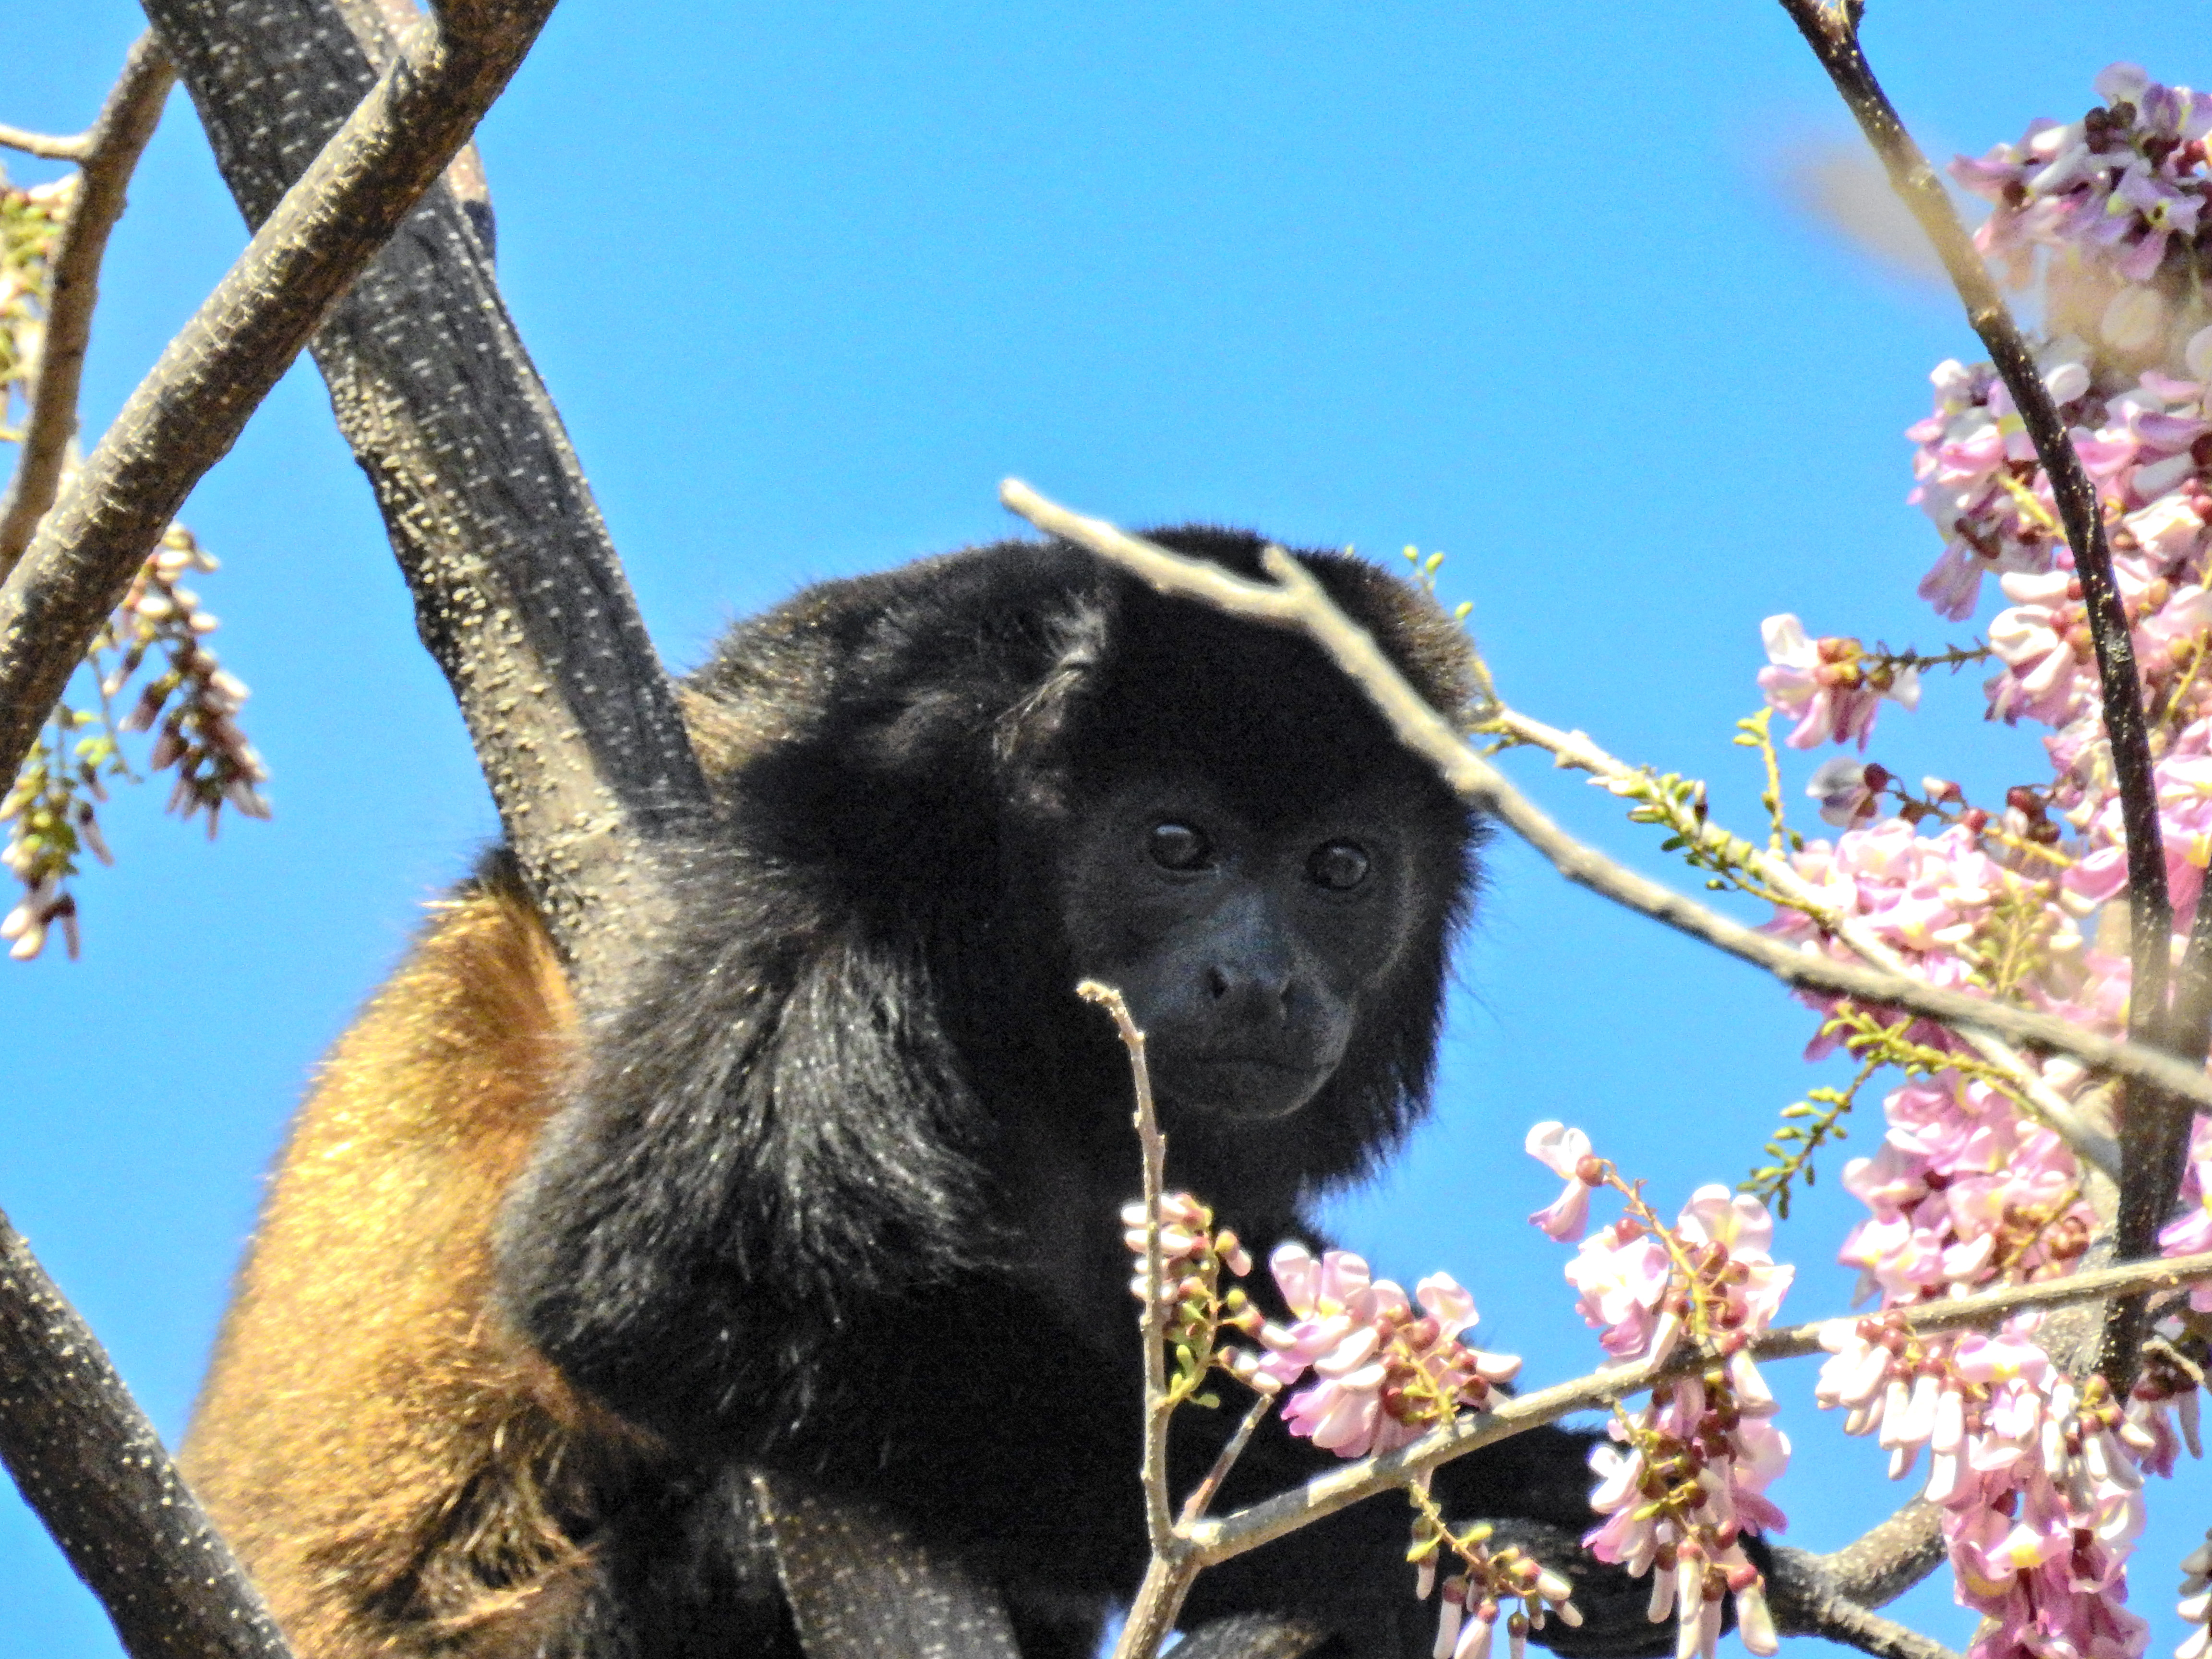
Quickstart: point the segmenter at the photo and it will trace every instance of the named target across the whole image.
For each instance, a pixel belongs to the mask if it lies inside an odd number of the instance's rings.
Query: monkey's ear
[[[1083,714],[1100,690],[1112,630],[1107,599],[1086,600],[1055,620],[1051,626],[1049,661],[1042,672],[1000,717],[992,736],[993,758],[1009,799],[1032,810],[1050,812],[1065,805],[1065,762]]]

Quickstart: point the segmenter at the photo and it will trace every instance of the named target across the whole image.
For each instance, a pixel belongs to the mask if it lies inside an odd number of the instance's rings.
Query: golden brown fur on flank
[[[491,1312],[488,1234],[500,1200],[547,1113],[571,1043],[572,1012],[562,972],[543,929],[512,880],[495,875],[441,906],[428,932],[328,1058],[293,1129],[183,1450],[188,1476],[256,1577],[301,1659],[392,1659],[427,1654],[495,1659],[534,1652],[539,1635],[564,1623],[587,1583],[586,1480],[626,1435],[583,1401]]]

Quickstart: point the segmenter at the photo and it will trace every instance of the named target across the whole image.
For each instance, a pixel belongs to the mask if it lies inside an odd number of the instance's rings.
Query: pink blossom
[[[1878,688],[1858,664],[1862,653],[1856,641],[1837,639],[1808,640],[1797,617],[1785,614],[1768,617],[1760,626],[1770,663],[1757,677],[1770,706],[1797,723],[1784,740],[1791,748],[1811,748],[1832,738],[1840,744],[1856,739],[1863,750],[1870,737],[1879,702],[1886,696],[1909,709],[1917,705],[1917,671],[1907,668]]]
[[[1290,1398],[1282,1414],[1286,1429],[1346,1458],[1395,1449],[1442,1425],[1459,1406],[1481,1406],[1492,1386],[1511,1380],[1521,1366],[1519,1358],[1475,1351],[1458,1340],[1477,1320],[1473,1297],[1448,1274],[1433,1274],[1419,1282],[1413,1304],[1394,1280],[1370,1280],[1365,1261],[1342,1251],[1326,1251],[1317,1264],[1300,1245],[1279,1246],[1270,1261],[1279,1285],[1299,1321],[1289,1328],[1267,1324],[1260,1334],[1267,1352],[1255,1369],[1255,1386],[1285,1387],[1310,1370],[1316,1381]]]
[[[1585,1132],[1553,1121],[1535,1124],[1525,1138],[1524,1151],[1566,1181],[1559,1196],[1551,1205],[1530,1216],[1528,1219],[1556,1241],[1566,1242],[1579,1238],[1586,1228],[1592,1187],[1579,1174],[1584,1160],[1590,1157],[1590,1143]]]
[[[1664,1248],[1634,1222],[1623,1218],[1583,1240],[1577,1257],[1565,1268],[1566,1279],[1580,1291],[1577,1308],[1589,1325],[1601,1329],[1600,1344],[1618,1360],[1642,1358],[1657,1327],[1656,1310],[1671,1283],[1671,1265]],[[1669,1347],[1679,1331],[1679,1321],[1666,1339]]]
[[[1877,810],[1876,787],[1869,781],[1869,763],[1844,757],[1834,757],[1816,769],[1808,781],[1804,793],[1819,803],[1819,814],[1824,822],[1845,829],[1873,817]]]

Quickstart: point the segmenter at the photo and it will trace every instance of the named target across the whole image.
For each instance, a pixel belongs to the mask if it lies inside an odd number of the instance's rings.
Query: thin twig
[[[2115,582],[2100,496],[2077,456],[2033,354],[1943,185],[1875,78],[1857,40],[1856,9],[1814,0],[1780,0],[1817,57],[1888,173],[1893,188],[1915,216],[1942,260],[1975,329],[2010,393],[2048,479],[2076,564],[2099,666],[2103,710],[2125,827],[2132,906],[2137,1038],[2153,1036],[2162,1010],[2172,920],[2148,740],[2130,627]]]
[[[1870,1008],[1902,1008],[1960,1030],[1985,1031],[2015,1043],[2069,1054],[2093,1070],[2139,1079],[2212,1109],[2212,1077],[2148,1045],[2111,1039],[2056,1018],[1791,947],[1730,921],[1574,840],[1522,795],[1421,698],[1367,634],[1342,614],[1301,565],[1273,548],[1264,559],[1273,584],[1248,580],[1210,563],[1188,559],[1050,502],[1017,480],[1001,484],[1001,501],[1042,529],[1076,543],[1164,592],[1190,598],[1263,623],[1304,630],[1366,693],[1407,746],[1427,759],[1462,799],[1504,822],[1576,884],[1759,967],[1795,988],[1850,999]]]
[[[1857,41],[1857,9],[1810,0],[1781,0],[1886,167],[1892,184],[1933,243],[2031,438],[2051,487],[2074,558],[2099,669],[2101,705],[2125,835],[2132,926],[2129,1037],[2169,1045],[2167,994],[2172,925],[2151,754],[2130,625],[2113,574],[2101,501],[2074,447],[2027,343],[1938,178],[1879,84]],[[2190,1129],[2190,1107],[2154,1087],[2128,1090],[2120,1114],[2123,1164],[2115,1249],[2125,1259],[2151,1255],[2178,1192]],[[2141,1305],[2122,1304],[2109,1313],[2100,1368],[2124,1395],[2137,1364]],[[2201,1070],[2206,1050],[2201,1043],[2179,1054]]]
[[[1144,1374],[1142,1477],[1150,1553],[1147,1569],[1117,1644],[1115,1659],[1142,1659],[1155,1653],[1171,1629],[1199,1567],[1181,1547],[1169,1490],[1168,1434],[1172,1409],[1165,1373],[1164,1299],[1165,1273],[1161,1237],[1166,1142],[1158,1126],[1143,1034],[1117,988],[1088,979],[1077,986],[1078,995],[1109,1011],[1129,1057],[1135,1100],[1133,1116],[1141,1149],[1146,1227],[1145,1276],[1147,1292],[1140,1322]]]
[[[1357,1502],[1402,1486],[1425,1470],[1575,1412],[1604,1407],[1714,1363],[1714,1355],[1700,1346],[1678,1351],[1659,1364],[1644,1361],[1518,1395],[1491,1411],[1471,1413],[1395,1451],[1352,1462],[1310,1481],[1303,1487],[1184,1529],[1185,1547],[1201,1565],[1215,1565]],[[1915,1334],[1990,1327],[2020,1312],[2179,1287],[2212,1277],[2212,1251],[2166,1261],[2136,1262],[1899,1310],[1894,1315]],[[1838,1321],[1826,1319],[1766,1332],[1751,1340],[1747,1350],[1755,1360],[1774,1360],[1818,1352],[1822,1332]]]
[[[440,173],[516,68],[548,15],[553,0],[451,0],[435,27],[425,23],[258,233],[243,255],[147,376],[0,589],[0,776],[12,776],[88,644],[194,483],[234,442],[248,416],[296,356],[330,305],[371,258]]]
[[[78,392],[97,295],[100,265],[111,231],[125,210],[127,183],[158,122],[175,73],[150,30],[131,47],[119,76],[85,139],[76,192],[52,254],[43,342],[31,386],[20,461],[0,507],[0,580],[4,580],[27,545],[40,520],[53,504],[78,421]]]
[[[2009,1074],[2027,1097],[2033,1115],[2061,1138],[2080,1157],[2118,1181],[2121,1157],[2116,1139],[2080,1114],[2012,1044],[1984,1030],[1960,1033],[1983,1058]],[[1871,966],[1900,976],[1911,974],[1905,959],[1857,918],[1833,913],[1826,894],[1803,878],[1784,855],[1755,848],[1744,861],[1762,883],[1802,906],[1821,927]],[[1599,747],[1583,732],[1565,732],[1498,702],[1483,714],[1483,730],[1498,729],[1518,742],[1548,750],[1560,766],[1583,769],[1599,778],[1627,780],[1639,775],[1635,769]],[[1719,824],[1708,822],[1698,828],[1699,838],[1716,848],[1734,839]]]
[[[80,163],[90,151],[92,140],[90,133],[66,137],[44,134],[6,125],[0,125],[0,147],[14,149],[44,159]]]
[[[1078,995],[1107,1009],[1128,1054],[1135,1099],[1133,1116],[1141,1151],[1146,1237],[1144,1263],[1147,1295],[1139,1322],[1144,1347],[1145,1409],[1142,1471],[1150,1542],[1156,1552],[1166,1546],[1174,1531],[1167,1463],[1167,1428],[1170,1412],[1164,1360],[1165,1330],[1163,1305],[1165,1274],[1161,1238],[1165,1142],[1158,1126],[1144,1038],[1118,988],[1087,979],[1077,986]]]
[[[1274,1404],[1275,1396],[1264,1394],[1257,1395],[1228,1443],[1224,1447],[1206,1474],[1187,1497],[1177,1516],[1179,1524],[1188,1524],[1203,1517],[1218,1490],[1262,1420]]]

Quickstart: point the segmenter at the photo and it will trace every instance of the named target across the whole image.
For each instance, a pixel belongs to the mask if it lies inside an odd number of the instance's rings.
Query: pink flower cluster
[[[1795,1271],[1771,1260],[1772,1220],[1759,1200],[1714,1184],[1697,1190],[1671,1229],[1662,1229],[1638,1194],[1593,1152],[1583,1132],[1549,1121],[1530,1129],[1525,1150],[1567,1183],[1558,1200],[1530,1220],[1562,1243],[1579,1236],[1587,1225],[1590,1194],[1611,1186],[1629,1200],[1629,1212],[1583,1240],[1565,1275],[1580,1293],[1579,1310],[1616,1363],[1664,1361],[1686,1335],[1711,1346],[1717,1360],[1703,1376],[1659,1386],[1644,1410],[1616,1413],[1608,1433],[1627,1450],[1601,1445],[1592,1457],[1601,1480],[1591,1503],[1604,1519],[1583,1540],[1595,1556],[1654,1579],[1650,1618],[1677,1620],[1681,1656],[1713,1654],[1725,1598],[1734,1596],[1740,1632],[1751,1652],[1771,1655],[1779,1645],[1759,1574],[1741,1549],[1741,1534],[1783,1528],[1784,1515],[1764,1494],[1788,1462],[1789,1441],[1771,1423],[1777,1404],[1745,1348],[1749,1338],[1771,1325]]]
[[[1963,185],[1992,202],[1996,209],[1976,237],[1982,251],[2006,263],[2015,286],[2031,278],[2036,249],[2058,250],[2130,287],[2151,285],[2169,261],[2180,262],[2191,249],[2212,249],[2212,225],[2203,219],[2207,196],[2205,138],[2212,130],[2212,104],[2185,88],[2161,86],[2133,64],[2114,64],[2095,77],[2094,88],[2107,105],[2070,124],[2039,118],[2019,143],[2001,143],[1979,158],[1959,157],[1950,170]],[[2107,331],[2107,344],[2126,345]]]
[[[1394,1449],[1449,1421],[1461,1407],[1479,1408],[1488,1401],[1492,1387],[1517,1376],[1521,1359],[1474,1349],[1458,1340],[1478,1320],[1473,1299],[1449,1275],[1439,1273],[1419,1280],[1412,1302],[1395,1281],[1372,1279],[1365,1260],[1350,1252],[1328,1249],[1317,1259],[1300,1243],[1285,1243],[1270,1255],[1270,1269],[1295,1321],[1288,1326],[1268,1323],[1258,1334],[1265,1353],[1231,1356],[1232,1372],[1263,1392],[1278,1392],[1311,1371],[1316,1381],[1288,1399],[1283,1418],[1288,1430],[1348,1459]]]
[[[1644,1410],[1615,1420],[1608,1432],[1630,1449],[1601,1444],[1592,1455],[1600,1480],[1591,1504],[1607,1519],[1584,1540],[1592,1554],[1652,1579],[1650,1620],[1677,1620],[1680,1655],[1712,1656],[1720,1631],[1723,1597],[1734,1596],[1740,1635],[1750,1652],[1770,1656],[1778,1650],[1778,1634],[1765,1597],[1763,1578],[1741,1549],[1742,1534],[1780,1530],[1786,1522],[1764,1492],[1789,1461],[1789,1441],[1770,1421],[1778,1407],[1762,1385],[1747,1394],[1737,1380],[1739,1372],[1757,1373],[1741,1353],[1730,1362],[1729,1385],[1717,1401],[1705,1382],[1692,1377],[1661,1388]],[[1716,1426],[1730,1415],[1736,1419],[1732,1430]]]
[[[1832,739],[1839,743],[1856,740],[1863,750],[1871,736],[1880,702],[1887,697],[1910,710],[1917,706],[1919,694],[1917,671],[1909,667],[1894,674],[1864,664],[1863,649],[1856,640],[1835,638],[1808,639],[1797,617],[1785,613],[1767,618],[1761,628],[1771,665],[1759,671],[1758,680],[1770,705],[1796,723],[1784,741],[1792,748],[1813,748]]]
[[[1890,1453],[1893,1479],[1910,1472],[1923,1445],[1931,1453],[1924,1498],[1939,1505],[1960,1601],[1986,1617],[1976,1652],[2072,1656],[2072,1659],[2131,1659],[2144,1645],[2145,1623],[2125,1608],[2125,1562],[2142,1527],[2142,1460],[2156,1442],[2133,1413],[2122,1413],[2095,1379],[2080,1391],[2058,1371],[2019,1320],[1999,1334],[1916,1340],[1893,1317],[1832,1321],[1821,1333],[1828,1359],[1815,1394],[1824,1406],[1846,1409],[1848,1433],[1875,1433]]]
[[[1189,1193],[1163,1194],[1160,1203],[1161,1301],[1166,1308],[1207,1297],[1214,1289],[1209,1269],[1218,1273],[1217,1263],[1240,1278],[1251,1271],[1252,1261],[1231,1230],[1213,1231],[1212,1211]],[[1139,1200],[1125,1206],[1120,1212],[1126,1244],[1137,1260],[1129,1290],[1142,1303],[1147,1294],[1147,1216],[1146,1205]]]
[[[1879,1292],[1883,1307],[1896,1306],[1995,1283],[2051,1277],[2071,1271],[2087,1245],[2094,1218],[2081,1192],[2078,1163],[2057,1134],[2023,1118],[2008,1100],[1985,1083],[1947,1072],[1911,1080],[1883,1102],[1888,1127],[1875,1155],[1847,1163],[1843,1183],[1871,1212],[1847,1237],[1839,1259],[1861,1271],[1860,1296]]]
[[[1918,591],[1947,621],[1970,618],[1992,576],[2001,600],[1986,627],[1990,717],[2043,726],[2051,772],[1985,811],[1936,779],[1917,798],[1881,765],[1841,757],[1821,767],[1808,792],[1844,833],[1795,855],[1818,902],[1779,914],[1771,929],[1808,949],[1850,955],[1843,936],[1877,941],[1931,982],[2023,1003],[2109,1034],[2126,1029],[2129,963],[2098,941],[2100,908],[2125,896],[2126,855],[2085,599],[2049,484],[2011,393],[1987,363],[1936,368],[1931,414],[1911,428],[1913,491],[1943,544]],[[2036,121],[2021,141],[1954,164],[1954,175],[1996,205],[1979,240],[2016,284],[2040,278],[2045,335],[2034,344],[2037,368],[2097,492],[2142,686],[2176,926],[2185,933],[2212,860],[2212,327],[2198,270],[2212,251],[2212,103],[2122,64],[2097,77],[2102,105],[2075,122]],[[2141,1515],[2140,1483],[2197,1443],[2195,1376],[2154,1356],[2124,1403],[2060,1376],[2022,1321],[1998,1334],[1917,1342],[1880,1318],[1836,1327],[1820,1397],[1850,1412],[1852,1431],[1877,1434],[1900,1475],[1929,1448],[1929,1498],[1942,1505],[1961,1598],[1990,1615],[1972,1659],[2132,1655],[2143,1628],[2125,1609],[2124,1562]],[[1881,1146],[1845,1166],[1844,1185],[1869,1210],[1842,1251],[1885,1310],[2073,1272],[2095,1225],[2074,1152],[2024,1105],[2047,1089],[2096,1118],[2080,1068],[2048,1060],[2013,1087],[1953,1035],[1922,1022],[1897,1034],[1916,1049],[1908,1081],[1886,1096]],[[1863,665],[1907,672],[1911,655],[1872,657],[1851,638],[1808,641],[1794,617],[1767,622],[1766,701],[1796,723],[1791,743],[1867,743],[1876,702]],[[2161,1236],[2169,1255],[2212,1248],[2212,1133],[2199,1125],[2179,1218]],[[1863,1023],[1826,1026],[1811,1050],[1881,1055]]]

